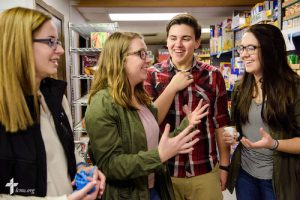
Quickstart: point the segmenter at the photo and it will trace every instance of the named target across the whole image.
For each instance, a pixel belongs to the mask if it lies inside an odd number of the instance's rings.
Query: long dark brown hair
[[[280,30],[275,26],[267,24],[258,24],[250,27],[247,31],[253,34],[258,41],[260,46],[260,60],[262,71],[262,96],[264,100],[262,106],[261,116],[264,122],[267,123],[272,130],[279,130],[289,132],[293,131],[295,129],[293,111],[293,104],[298,94],[296,84],[299,84],[299,76],[292,70],[288,64],[285,41]],[[233,114],[235,121],[239,124],[244,124],[249,121],[248,114],[253,96],[252,95],[255,90],[256,85],[254,75],[246,72],[243,77],[237,84],[236,87],[237,92],[236,93],[236,102],[233,102],[236,108]]]

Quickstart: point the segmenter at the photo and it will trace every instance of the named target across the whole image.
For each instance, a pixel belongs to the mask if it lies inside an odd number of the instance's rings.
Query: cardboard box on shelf
[[[233,32],[224,32],[222,40],[222,51],[227,51],[233,48],[234,44],[234,39],[233,41],[234,36]]]
[[[221,72],[225,82],[226,88],[226,90],[229,90],[230,88],[230,84],[229,80],[231,75],[231,66],[230,62],[220,62],[220,72]]]
[[[250,11],[243,11],[237,14],[238,15],[233,16],[232,20],[231,29],[234,30],[234,29],[246,27],[250,25]]]

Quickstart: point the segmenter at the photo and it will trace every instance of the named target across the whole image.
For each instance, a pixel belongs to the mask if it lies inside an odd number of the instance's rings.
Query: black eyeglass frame
[[[244,52],[245,49],[246,51],[249,55],[253,55],[254,54],[256,49],[260,48],[260,46],[252,45],[250,45],[244,46],[241,45],[237,47],[237,51],[240,55],[241,54]]]
[[[142,60],[146,60],[149,55],[149,53],[145,50],[142,49],[134,52],[127,53],[129,54],[126,55],[138,55]]]
[[[49,47],[55,50],[57,49],[58,45],[62,46],[62,42],[56,39],[52,38],[36,38],[38,39],[33,39],[33,42],[37,42],[44,43],[48,44]]]

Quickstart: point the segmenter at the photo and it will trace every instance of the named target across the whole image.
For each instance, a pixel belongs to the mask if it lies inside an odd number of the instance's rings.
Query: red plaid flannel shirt
[[[194,146],[194,151],[190,154],[181,154],[174,157],[167,162],[170,170],[171,176],[178,177],[195,176],[207,173],[211,171],[218,161],[217,154],[216,138],[214,133],[216,128],[220,128],[229,124],[229,118],[227,102],[227,95],[224,80],[218,69],[212,66],[199,62],[194,59],[191,73],[194,79],[193,83],[183,90],[177,93],[166,117],[160,126],[162,132],[167,122],[171,125],[171,131],[180,124],[185,115],[183,111],[183,107],[186,103],[190,109],[193,111],[202,97],[205,103],[210,103],[208,117],[203,118],[197,128],[201,131],[197,136],[200,140]],[[174,75],[178,72],[170,59],[156,64],[148,69],[148,77],[144,84],[145,88],[153,98],[153,102],[162,93]]]

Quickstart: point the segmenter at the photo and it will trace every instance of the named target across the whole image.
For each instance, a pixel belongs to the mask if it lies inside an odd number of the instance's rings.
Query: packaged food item
[[[83,56],[82,57],[82,73],[86,75],[93,75],[97,69],[97,64],[98,56],[89,56],[85,55]]]

